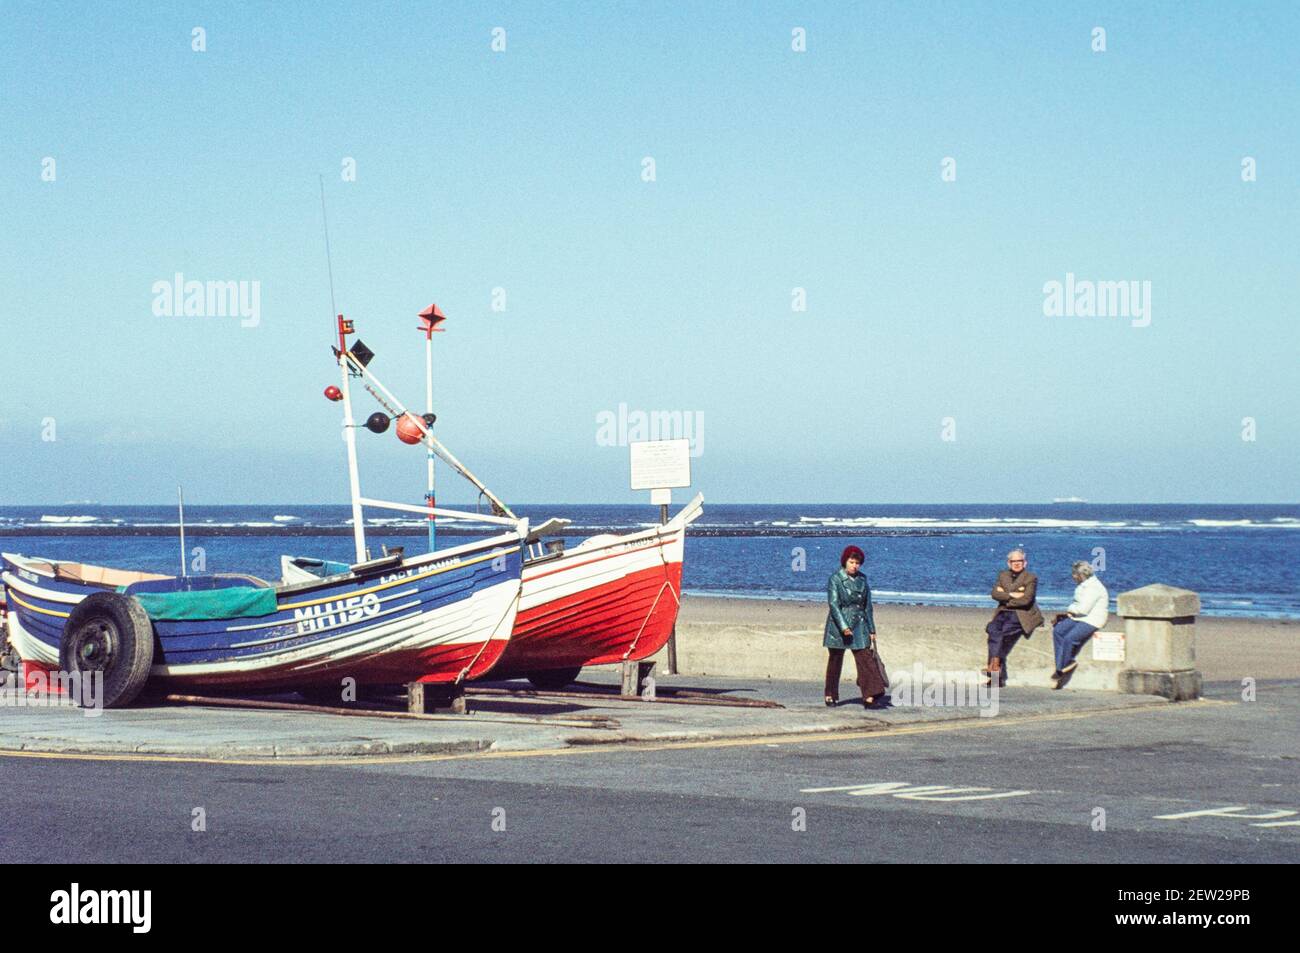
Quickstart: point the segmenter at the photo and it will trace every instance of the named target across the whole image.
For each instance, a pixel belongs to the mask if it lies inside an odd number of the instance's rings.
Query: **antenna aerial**
[[[178,484],[178,514],[180,550],[181,578],[187,578],[186,555],[184,511],[183,492],[182,487]]]
[[[332,259],[330,249],[324,187],[323,174],[319,176],[321,197],[323,225],[329,282],[331,302],[331,324],[334,320],[337,313],[332,272]]]

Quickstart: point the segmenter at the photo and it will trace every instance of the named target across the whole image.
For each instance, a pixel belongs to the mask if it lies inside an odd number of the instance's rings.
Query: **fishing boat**
[[[356,561],[350,564],[324,564],[321,574],[285,578],[274,584],[247,574],[187,575],[182,537],[182,574],[175,576],[0,553],[0,573],[8,603],[8,639],[26,668],[104,678],[99,697],[105,707],[128,705],[152,677],[172,687],[202,687],[244,691],[338,689],[345,677],[360,683],[425,682],[456,683],[484,675],[497,662],[511,636],[519,604],[524,543],[529,534],[527,519],[418,507],[417,512],[494,526],[496,535],[448,549],[408,557],[401,549],[372,557],[365,543],[364,508],[412,509],[406,504],[374,500],[361,496],[349,381],[365,374],[373,353],[358,341],[349,346],[353,325],[339,314],[337,358],[342,386],[326,388],[326,397],[343,403],[343,427],[348,455]],[[373,416],[364,427],[381,429]]]
[[[698,495],[672,518],[654,527],[627,534],[600,534],[566,550],[564,538],[546,539],[566,529],[569,520],[554,518],[537,525],[526,538],[519,609],[513,632],[494,668],[472,677],[508,678],[526,675],[538,688],[559,688],[574,680],[584,666],[644,660],[662,649],[673,632],[680,604],[686,528],[703,513],[703,496]],[[363,366],[356,369],[366,390],[393,419],[408,421],[421,441],[475,487],[501,517],[514,518],[512,510],[432,435],[432,421],[408,409]],[[320,560],[283,556],[281,569],[285,577],[311,578]],[[426,375],[432,374],[428,345],[432,330],[446,318],[435,304],[420,313],[426,335]],[[408,507],[411,512],[427,512],[432,547],[436,509]],[[433,500],[433,470],[430,463],[426,499],[431,508]],[[432,404],[432,379],[426,378],[427,403]]]
[[[672,634],[681,602],[681,586],[686,528],[703,513],[703,497],[699,494],[667,523],[629,534],[603,534],[591,537],[572,548],[542,541],[547,524],[543,524],[537,537],[531,537],[524,561],[520,607],[512,637],[490,677],[526,676],[540,688],[559,688],[574,680],[584,666],[643,660],[659,652]]]
[[[497,661],[512,631],[519,595],[520,549],[518,535],[513,533],[441,552],[408,559],[397,553],[309,583],[273,584],[248,576],[165,577],[76,563],[3,554],[3,578],[10,604],[8,639],[27,669],[67,672],[103,671],[105,707],[129,704],[151,676],[173,688],[214,688],[249,691],[332,689],[337,695],[344,676],[359,682],[455,682],[484,673]]]
[[[512,634],[493,668],[472,675],[473,679],[526,677],[540,689],[559,689],[575,680],[585,666],[643,660],[660,652],[672,634],[681,602],[681,586],[686,528],[702,513],[702,496],[698,496],[665,524],[630,534],[602,534],[588,538],[572,548],[565,548],[563,539],[544,539],[568,521],[552,519],[538,527],[540,532],[529,537],[523,564],[520,603]],[[318,573],[320,561],[282,556],[285,575]]]

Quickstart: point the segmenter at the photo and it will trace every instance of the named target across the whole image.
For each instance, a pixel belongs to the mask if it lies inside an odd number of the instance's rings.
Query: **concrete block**
[[[1201,690],[1201,675],[1195,669],[1195,620],[1200,608],[1199,596],[1193,592],[1161,584],[1153,584],[1120,594],[1117,598],[1118,612],[1124,620],[1127,657],[1125,670],[1120,674],[1119,690],[1126,693],[1159,695],[1174,700],[1198,698]]]
[[[1174,619],[1124,618],[1127,648],[1127,668],[1152,671],[1181,671],[1195,668],[1195,617]]]
[[[1170,619],[1194,617],[1199,614],[1200,606],[1198,593],[1162,584],[1151,584],[1117,595],[1116,602],[1118,614],[1126,618]]]

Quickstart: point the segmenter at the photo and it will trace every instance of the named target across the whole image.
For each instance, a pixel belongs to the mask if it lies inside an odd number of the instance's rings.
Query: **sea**
[[[1039,581],[1039,601],[1047,610],[1067,605],[1073,588],[1070,569],[1076,559],[1090,562],[1112,594],[1155,582],[1198,591],[1204,615],[1300,619],[1300,505],[1021,503],[993,504],[709,504],[701,517],[689,528],[683,586],[687,594],[765,599],[821,599],[844,546],[857,543],[867,554],[866,570],[876,601],[884,603],[992,607],[988,594],[1010,548],[1023,548]],[[0,551],[175,574],[181,565],[176,507],[80,504],[0,508]],[[271,580],[278,578],[281,554],[353,561],[351,510],[345,505],[186,505],[186,544],[188,565],[210,572],[247,572]],[[648,505],[538,504],[514,507],[536,523],[553,516],[571,520],[563,535],[571,539],[646,527],[658,521],[658,508]],[[419,516],[388,517],[367,511],[367,539],[375,554],[398,545],[413,553],[427,549],[427,526]],[[450,547],[485,532],[482,527],[439,523],[438,548]]]

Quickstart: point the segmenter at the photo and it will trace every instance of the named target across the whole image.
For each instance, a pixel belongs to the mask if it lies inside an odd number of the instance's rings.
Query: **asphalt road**
[[[466,756],[365,766],[354,764],[307,767],[159,763],[149,761],[0,757],[3,857],[77,863],[163,862],[542,861],[1245,863],[1300,861],[1300,682],[1260,683],[1256,701],[1243,702],[1235,685],[1208,687],[1214,703],[1095,714],[1038,723],[976,719],[831,740],[746,744],[706,742],[661,747],[576,748],[558,752]]]

